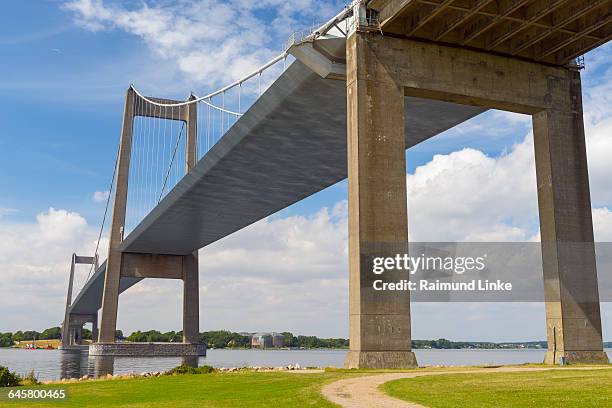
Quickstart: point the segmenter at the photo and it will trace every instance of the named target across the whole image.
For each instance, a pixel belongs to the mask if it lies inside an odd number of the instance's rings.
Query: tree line
[[[245,348],[250,346],[250,337],[242,335],[238,333],[223,330],[211,331],[199,333],[199,341],[211,348],[216,348],[239,347]],[[182,331],[171,331],[163,333],[156,330],[150,330],[148,331],[136,331],[129,335],[125,340],[132,342],[182,342],[183,336]]]
[[[412,340],[412,348],[417,349],[500,349],[533,348],[545,349],[548,345],[545,341],[497,343],[491,342],[457,342],[442,338],[435,340]],[[226,330],[206,331],[199,334],[199,341],[211,348],[250,348],[250,337]],[[290,332],[283,332],[285,347],[310,349],[317,348],[348,348],[350,340],[341,338],[319,338],[315,336],[294,335]],[[34,330],[0,333],[0,347],[9,347],[20,341],[61,339],[61,328],[56,326],[40,332]],[[182,342],[182,331],[161,332],[156,330],[142,331],[136,331],[125,338],[121,330],[116,330],[116,338],[121,341],[140,342]],[[83,339],[90,340],[92,336],[91,330],[83,329]],[[603,347],[612,347],[612,343],[606,342]]]
[[[199,341],[211,348],[249,348],[251,343],[251,337],[225,330],[217,330],[199,333]],[[283,332],[286,347],[301,348],[343,348],[348,347],[348,340],[339,338],[323,339],[313,336],[296,336],[289,332]],[[61,327],[53,327],[40,332],[32,330],[26,331],[18,331],[14,333],[0,333],[0,347],[9,347],[20,341],[61,339]],[[136,331],[125,337],[120,329],[116,333],[117,340],[135,342],[182,342],[183,331],[175,331],[161,332],[157,330]],[[83,328],[83,339],[92,339],[91,331]]]
[[[61,339],[61,329],[59,326],[55,326],[44,330],[45,331],[40,332],[33,330],[10,332],[0,333],[0,347],[9,347],[13,345],[17,342],[25,341],[44,340],[48,340]],[[83,339],[91,340],[92,336],[91,330],[84,328],[82,332]]]
[[[348,339],[338,338],[319,338],[315,336],[305,336],[301,335],[295,336],[290,332],[283,332],[285,346],[295,348],[348,348],[349,344]]]

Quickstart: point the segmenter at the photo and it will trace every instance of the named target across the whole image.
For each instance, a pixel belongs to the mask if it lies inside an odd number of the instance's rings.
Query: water
[[[208,356],[199,358],[163,357],[89,357],[86,352],[51,350],[0,349],[0,365],[8,366],[10,370],[23,374],[34,370],[40,380],[80,377],[84,375],[101,376],[109,373],[118,374],[136,373],[167,370],[183,363],[202,365],[206,364],[218,367],[264,366],[284,366],[296,363],[303,367],[313,366],[320,367],[341,367],[347,350],[208,350]],[[546,350],[531,349],[509,350],[436,350],[414,350],[420,365],[491,365],[533,363],[542,362]],[[607,349],[608,355],[612,357],[612,349]]]

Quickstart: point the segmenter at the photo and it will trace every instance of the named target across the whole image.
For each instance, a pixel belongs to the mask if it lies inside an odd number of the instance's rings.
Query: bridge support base
[[[544,363],[552,365],[562,363],[562,359],[564,359],[565,364],[606,364],[609,362],[607,354],[605,351],[571,351],[559,352],[547,351],[545,356]]]
[[[415,354],[411,351],[349,351],[345,359],[344,367],[349,369],[354,368],[386,369],[391,368],[408,368],[418,366]]]
[[[89,356],[116,356],[139,357],[146,356],[146,357],[169,356],[206,356],[206,345],[202,344],[174,343],[96,343],[89,346]]]
[[[62,340],[60,349],[65,350],[80,350],[87,347],[83,342],[83,326],[88,323],[92,323],[92,341],[96,341],[97,337],[97,314],[87,315],[89,314],[74,314],[68,313],[63,324],[62,331]]]

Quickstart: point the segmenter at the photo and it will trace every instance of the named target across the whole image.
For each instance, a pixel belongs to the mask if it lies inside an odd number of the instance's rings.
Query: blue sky
[[[9,276],[2,288],[3,294],[22,290],[28,300],[4,296],[6,305],[19,310],[29,304],[39,315],[0,321],[0,331],[31,327],[40,329],[57,323],[62,312],[68,260],[72,251],[91,252],[105,204],[93,199],[94,193],[107,190],[119,137],[124,93],[131,82],[150,95],[183,98],[192,90],[203,93],[227,83],[278,54],[291,31],[328,18],[340,9],[342,2],[310,0],[247,2],[242,0],[187,2],[148,1],[120,2],[94,0],[56,1],[4,1],[0,27],[0,152],[3,156],[0,171],[0,238],[8,243],[0,251],[0,269]],[[203,316],[203,327],[242,330],[286,330],[323,335],[346,336],[346,181],[305,200],[202,252],[211,261],[201,267],[203,309],[217,310],[226,317]],[[423,240],[461,239],[520,240],[537,239],[538,228],[530,118],[519,115],[490,111],[410,150],[407,155],[411,235]],[[583,79],[585,110],[596,233],[600,240],[612,240],[612,190],[607,183],[612,175],[612,158],[611,61],[612,48],[609,44],[587,55]],[[122,297],[125,305],[139,305],[139,299],[170,297],[168,310],[160,310],[155,321],[142,308],[120,316],[120,329],[177,328],[172,313],[179,313],[180,291],[173,282],[149,282]],[[457,339],[463,334],[449,308],[431,306],[429,322],[415,316],[417,337],[447,336]],[[234,281],[215,281],[213,273],[239,267],[229,259],[254,238],[270,243],[269,247],[253,249],[249,256],[266,270],[247,267],[248,275],[234,275]],[[294,266],[317,259],[330,270],[327,276],[312,276],[301,281],[279,278],[295,271],[268,267],[280,256],[288,257]],[[248,286],[265,301],[252,311],[260,316],[241,317],[222,301]],[[500,329],[499,336],[506,340],[542,338],[542,315],[530,322],[524,335]],[[503,310],[495,306],[496,315],[464,309],[481,320],[480,327],[496,323],[500,314],[517,315],[515,304]],[[456,188],[441,196],[434,186],[445,171]],[[295,244],[321,249],[309,257],[294,251]],[[451,211],[447,203],[457,200],[466,203],[462,213]],[[302,299],[278,294],[295,291],[307,293]],[[514,180],[496,179],[504,171],[512,172]],[[327,317],[315,325],[313,315],[324,313]],[[487,341],[482,329],[470,335]],[[31,304],[40,295],[48,303]],[[603,323],[610,339],[612,323]],[[317,311],[323,301],[332,308]],[[494,190],[507,183],[507,193]],[[446,324],[449,328],[445,333],[435,329]],[[491,189],[477,191],[478,183]],[[277,305],[283,305],[287,311],[279,313]],[[292,316],[302,316],[299,324]],[[271,327],[275,320],[281,327]]]
[[[0,180],[4,192],[0,207],[18,209],[12,218],[23,221],[30,220],[38,213],[49,207],[70,208],[84,216],[92,223],[99,221],[100,204],[91,201],[92,191],[107,189],[120,129],[124,93],[130,83],[147,88],[168,90],[163,96],[181,97],[190,91],[188,77],[177,78],[176,68],[169,68],[170,77],[153,85],[144,82],[150,77],[151,65],[159,58],[154,51],[144,46],[142,38],[118,29],[91,32],[76,23],[74,13],[64,9],[60,1],[33,1],[29,2],[9,2],[4,7],[6,16],[23,16],[23,18],[6,19],[0,27],[0,49],[4,62],[0,67],[0,89],[10,103],[3,103],[0,115],[3,125],[1,143],[2,150],[12,152],[3,159],[5,169],[20,169],[18,178],[12,171],[3,171]],[[522,138],[529,126],[527,122],[511,129],[498,128],[495,136],[484,141],[472,127],[494,115],[489,113],[471,123],[410,151],[407,164],[409,171],[429,161],[434,153],[449,153],[459,146],[479,148],[488,154],[495,154]],[[290,212],[311,211],[319,206],[334,204],[345,192],[346,184],[342,183],[288,210]],[[284,38],[279,36],[269,44],[271,50],[280,52]],[[274,13],[264,10],[256,14],[268,22]],[[296,23],[295,27],[311,25],[312,17]],[[173,62],[161,60],[162,69]],[[210,85],[193,89],[210,90]],[[214,85],[224,83],[219,79]]]
[[[177,73],[171,68],[169,78],[152,86],[144,82],[150,75],[151,64],[158,58],[152,50],[145,47],[140,37],[118,29],[91,32],[75,23],[75,16],[58,1],[7,2],[5,16],[25,16],[21,18],[6,19],[0,27],[0,49],[4,63],[0,65],[0,90],[11,103],[3,103],[0,115],[3,125],[1,143],[2,150],[13,152],[3,160],[6,169],[20,169],[19,178],[12,171],[3,171],[0,180],[4,192],[0,207],[19,209],[12,217],[17,220],[30,220],[46,207],[71,208],[95,223],[99,217],[99,204],[91,201],[92,191],[106,189],[112,168],[120,127],[124,92],[132,82],[144,88],[167,89],[165,96],[181,97],[189,92],[188,79],[182,76],[174,86]],[[525,132],[515,128],[502,132],[491,140],[484,140],[468,127],[464,126],[443,139],[421,145],[409,153],[408,169],[427,163],[434,153],[447,153],[455,150],[457,146],[479,148],[489,154],[497,154],[510,143],[518,141]],[[311,211],[314,207],[335,202],[345,191],[344,184],[314,197],[291,210]],[[280,36],[270,43],[270,50],[280,51],[284,38]],[[267,20],[273,13],[269,11],[257,13]],[[465,135],[458,142],[452,141],[454,134]],[[308,26],[312,20],[307,18],[301,24]],[[212,88],[204,86],[196,88],[205,91]],[[172,64],[172,61],[161,61],[161,65]],[[520,123],[524,131],[529,124]]]
[[[117,29],[91,31],[78,24],[78,17],[60,1],[12,2],[3,3],[3,22],[0,28],[0,50],[3,62],[0,66],[0,90],[11,103],[4,103],[0,115],[3,125],[1,143],[2,150],[13,152],[3,160],[6,169],[20,169],[19,178],[10,171],[3,171],[0,178],[4,193],[0,203],[1,207],[19,209],[12,217],[17,220],[30,220],[39,212],[50,206],[61,208],[70,207],[94,222],[98,222],[99,208],[91,199],[92,191],[106,189],[111,172],[119,134],[125,89],[132,83],[145,90],[160,90],[159,95],[182,98],[192,90],[203,92],[225,83],[221,77],[206,85],[192,81],[177,68],[174,61],[160,58],[154,49],[148,48],[139,36]],[[286,38],[279,34],[263,43],[270,47],[268,54],[279,53]],[[263,8],[253,13],[264,21],[269,21],[277,15],[273,8]],[[311,24],[313,16],[307,16],[303,22],[295,21],[295,28]],[[141,2],[122,2],[120,7],[139,8]],[[172,2],[154,2],[154,6]]]
[[[0,26],[0,50],[3,62],[0,66],[0,91],[4,96],[0,117],[2,127],[1,148],[3,152],[3,170],[0,177],[3,193],[0,206],[20,210],[13,217],[18,220],[32,220],[35,215],[47,207],[73,208],[88,217],[96,217],[98,210],[91,199],[92,190],[107,184],[112,158],[116,148],[122,103],[120,94],[126,82],[117,79],[129,73],[129,66],[122,61],[120,49],[137,48],[128,36],[111,33],[105,38],[100,38],[75,26],[71,16],[59,8],[57,2],[12,2],[3,4],[3,22]],[[100,77],[91,74],[100,71]]]

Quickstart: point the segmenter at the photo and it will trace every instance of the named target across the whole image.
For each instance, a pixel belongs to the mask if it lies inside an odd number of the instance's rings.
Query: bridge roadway
[[[223,137],[123,241],[121,248],[123,252],[185,255],[206,246],[346,178],[347,174],[346,129],[346,81],[334,79],[324,79],[296,59]],[[410,97],[406,97],[406,147],[409,148],[483,112],[482,108]],[[71,313],[80,314],[95,313],[101,306],[105,268],[104,263],[80,292],[70,308]],[[141,279],[122,277],[120,293],[136,283]]]

